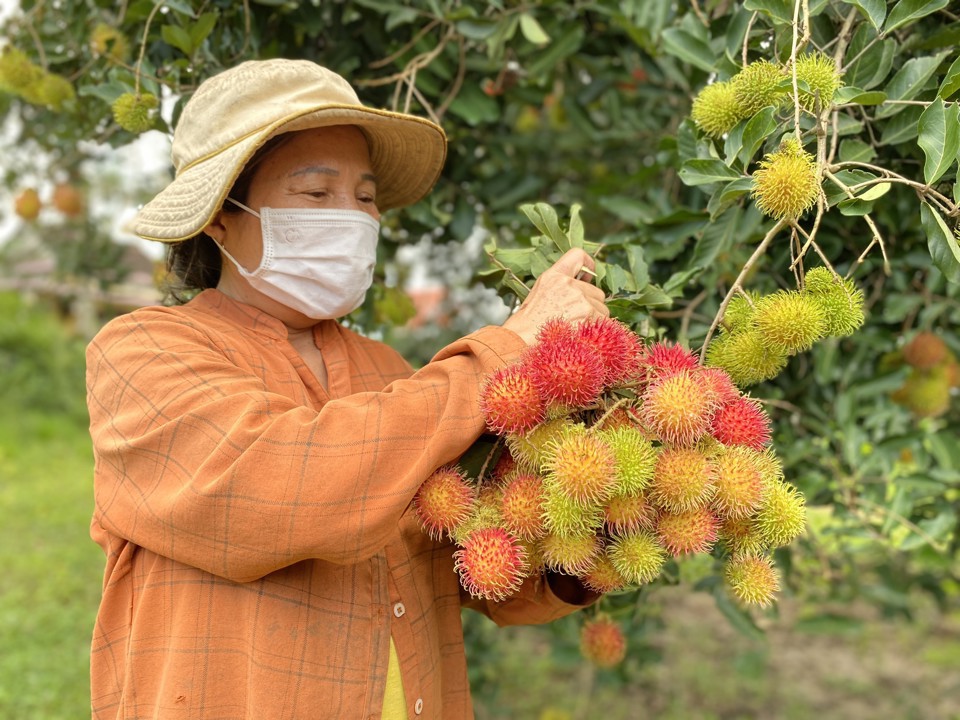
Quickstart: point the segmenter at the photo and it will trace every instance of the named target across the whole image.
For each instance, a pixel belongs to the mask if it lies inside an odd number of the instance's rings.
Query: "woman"
[[[594,264],[586,254],[574,249],[540,277],[527,299],[501,327],[486,327],[446,347],[417,373],[389,347],[350,332],[335,321],[362,303],[372,273],[381,211],[417,202],[435,183],[447,151],[442,129],[416,117],[365,108],[342,77],[307,61],[274,60],[245,63],[203,82],[185,108],[172,142],[176,177],[134,220],[136,233],[169,244],[171,267],[200,294],[183,306],[142,308],[107,324],[88,348],[88,399],[95,456],[95,509],[90,533],[108,556],[102,598],[92,646],[92,705],[94,718],[471,718],[460,618],[461,597],[450,546],[422,534],[408,507],[419,486],[438,466],[455,460],[484,430],[477,397],[484,376],[519,356],[548,317],[586,318],[606,314],[602,291],[576,277]],[[570,577],[533,578],[507,602],[471,604],[501,624],[549,622],[596,599]]]

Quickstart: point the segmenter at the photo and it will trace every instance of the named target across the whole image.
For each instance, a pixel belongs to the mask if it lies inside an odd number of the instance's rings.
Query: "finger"
[[[593,272],[595,266],[592,258],[583,250],[579,248],[571,248],[555,262],[552,268],[557,271],[567,276],[574,277],[585,267]]]

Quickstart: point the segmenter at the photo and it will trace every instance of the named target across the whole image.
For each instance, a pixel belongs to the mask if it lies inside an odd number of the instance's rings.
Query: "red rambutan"
[[[607,317],[599,317],[579,323],[577,330],[577,337],[595,350],[600,357],[604,367],[604,385],[609,387],[625,381],[637,374],[641,355],[643,351],[643,344],[640,338],[625,324],[615,319]]]
[[[607,616],[600,615],[593,619],[585,621],[580,633],[580,648],[582,656],[595,665],[602,668],[609,668],[621,663],[626,654],[627,645],[625,636],[620,626]]]
[[[743,446],[733,446],[718,454],[713,460],[716,470],[714,483],[715,489],[712,504],[718,515],[723,518],[747,517],[753,514],[761,505],[765,487],[758,460],[759,452]]]
[[[676,556],[704,552],[708,552],[717,538],[718,518],[708,510],[703,508],[676,513],[662,513],[658,520],[657,534],[667,551]]]
[[[673,374],[662,378],[648,385],[643,397],[643,411],[646,424],[662,442],[683,446],[692,446],[710,429],[710,420],[716,407],[715,400],[694,372],[681,370]]]
[[[489,476],[493,482],[498,483],[502,481],[517,468],[517,463],[509,449],[505,449],[500,455]]]
[[[616,483],[616,464],[613,449],[600,437],[588,432],[581,427],[571,427],[569,431],[549,442],[545,449],[541,467],[544,474],[546,485],[580,503],[585,504],[600,502],[609,497]]]
[[[495,527],[477,529],[465,538],[460,549],[453,553],[455,568],[460,575],[462,585],[472,597],[494,600],[501,600],[517,591],[522,583],[527,567],[526,551],[518,540],[504,529]]]
[[[475,491],[462,472],[457,467],[443,466],[430,475],[419,488],[414,498],[414,509],[422,527],[434,540],[439,538],[445,533],[450,533],[469,516],[475,500]]]
[[[537,331],[535,345],[547,345],[557,342],[568,342],[575,336],[576,332],[575,326],[571,321],[559,316],[548,319],[544,322]]]
[[[771,430],[769,417],[758,402],[746,396],[741,396],[722,405],[715,411],[711,420],[711,435],[724,445],[741,445],[760,451],[771,442]]]
[[[740,397],[740,392],[730,376],[726,371],[718,367],[702,367],[699,371],[699,379],[706,386],[714,401],[718,406],[732,401]]]
[[[544,419],[544,402],[534,380],[526,368],[520,364],[514,364],[496,370],[483,385],[480,398],[480,406],[488,428],[498,434],[514,433],[523,434],[532,429]]]
[[[699,365],[699,359],[693,353],[682,346],[664,341],[660,341],[647,347],[640,360],[642,368],[646,371],[648,378],[652,380],[661,377],[671,375],[684,370],[693,372]]]
[[[616,535],[645,530],[653,530],[655,526],[657,517],[657,509],[652,505],[644,494],[613,495],[607,502],[605,508],[605,523],[608,530],[611,534]]]
[[[604,386],[605,371],[602,358],[594,348],[576,338],[557,340],[536,346],[524,358],[524,366],[528,368],[535,387],[547,405],[558,405],[564,408],[581,408],[593,403],[599,396]]]
[[[704,507],[710,500],[714,491],[714,483],[715,469],[711,460],[703,453],[695,448],[664,448],[658,456],[652,481],[648,491],[651,502],[658,507],[670,512],[679,512]]]

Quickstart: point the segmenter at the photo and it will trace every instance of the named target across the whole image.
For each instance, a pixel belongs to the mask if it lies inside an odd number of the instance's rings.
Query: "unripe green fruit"
[[[777,151],[767,154],[752,175],[753,181],[752,195],[758,211],[775,219],[797,219],[815,205],[820,192],[820,182],[815,157],[804,150],[798,141],[792,137],[784,140]]]
[[[752,116],[766,106],[780,107],[787,97],[787,89],[783,83],[788,77],[783,67],[765,60],[759,60],[749,64],[740,71],[731,81],[734,88],[734,94],[744,116]]]
[[[631,584],[640,585],[650,582],[658,576],[666,559],[666,552],[654,534],[644,531],[639,531],[614,538],[607,549],[607,554],[619,574]]]
[[[745,603],[763,606],[769,605],[772,601],[776,592],[780,589],[779,579],[771,559],[763,555],[744,554],[735,556],[727,561],[725,569],[725,578],[728,584],[738,598]]]
[[[751,324],[756,304],[761,296],[757,291],[746,291],[746,296],[738,294],[731,298],[724,313],[722,329],[729,332],[736,332],[748,329]]]
[[[158,99],[151,93],[124,93],[113,102],[112,109],[114,118],[118,125],[129,132],[141,133],[151,128],[153,124],[153,112],[159,105]]]
[[[761,335],[762,342],[774,352],[790,355],[810,349],[815,342],[823,338],[827,325],[823,309],[810,295],[792,291],[781,291],[765,296],[757,303],[754,319],[754,325]]]
[[[511,454],[518,466],[526,470],[539,473],[543,460],[545,447],[553,440],[559,437],[574,425],[564,418],[560,417],[541,423],[523,435],[511,434],[506,435],[505,442]]]
[[[891,398],[897,403],[905,407],[918,417],[937,417],[947,412],[950,406],[951,371],[947,364],[933,368],[927,372],[914,369],[905,381],[903,386],[891,394]]]
[[[600,538],[589,532],[588,534],[562,536],[549,534],[541,540],[540,545],[543,555],[544,563],[548,568],[571,575],[580,576],[589,572],[598,560],[602,546]]]
[[[817,267],[808,271],[805,278],[804,293],[814,300],[820,308],[825,319],[825,335],[832,337],[847,337],[864,324],[864,293],[850,280],[836,276],[825,267]]]
[[[798,82],[803,81],[809,87],[809,91],[801,90],[799,99],[801,104],[805,109],[813,111],[818,107],[817,102],[821,108],[828,108],[832,103],[834,96],[843,84],[841,75],[837,70],[834,61],[825,54],[819,52],[805,53],[798,57],[796,63],[796,73]]]
[[[787,364],[787,353],[765,344],[762,334],[756,328],[732,333],[726,333],[714,338],[708,347],[706,360],[708,365],[723,368],[738,386],[744,387],[768,380],[777,376]]]
[[[31,94],[30,101],[40,105],[44,105],[56,111],[62,110],[65,103],[75,98],[75,91],[73,85],[65,78],[52,73],[44,73],[35,86]]]
[[[733,83],[720,81],[705,86],[694,99],[691,111],[691,117],[695,124],[706,134],[712,137],[720,137],[731,130],[738,122],[746,116],[737,99]]]
[[[8,46],[0,56],[0,87],[5,88],[12,92],[20,94],[37,83],[43,75],[43,70],[32,62],[26,54],[19,49]]]
[[[604,520],[603,506],[599,503],[582,503],[562,492],[557,488],[545,485],[542,504],[542,518],[545,529],[551,534],[567,536],[592,532],[600,528]]]
[[[615,492],[621,494],[641,492],[648,484],[653,475],[657,456],[657,452],[651,443],[637,427],[621,426],[606,430],[602,430],[597,434],[606,442],[614,454],[616,470],[616,483]]]
[[[125,60],[129,51],[129,44],[125,36],[118,29],[102,23],[96,26],[91,33],[90,40],[90,47],[95,55],[102,55],[113,61],[120,62]]]
[[[793,486],[783,482],[768,484],[763,504],[755,517],[756,523],[760,536],[769,547],[780,547],[788,544],[802,533],[805,528],[806,516],[804,498]]]

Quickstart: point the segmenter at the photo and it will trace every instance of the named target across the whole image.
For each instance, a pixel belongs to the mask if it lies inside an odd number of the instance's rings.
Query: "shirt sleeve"
[[[550,580],[550,572],[529,576],[516,593],[505,599],[497,602],[470,597],[461,587],[461,602],[462,606],[484,614],[499,626],[543,624],[549,623],[590,606],[599,599],[600,594],[584,589],[575,603],[568,602],[555,593]]]
[[[484,426],[477,401],[483,376],[518,356],[525,344],[516,334],[499,327],[484,328],[446,347],[420,371],[377,392],[364,392],[329,401],[319,411],[270,390],[256,373],[243,368],[208,335],[204,328],[160,309],[126,315],[106,325],[87,349],[87,389],[96,466],[94,520],[104,531],[181,562],[236,581],[249,581],[309,557],[337,563],[356,563],[372,556],[385,545],[421,482],[437,467],[456,458],[478,437]]]

